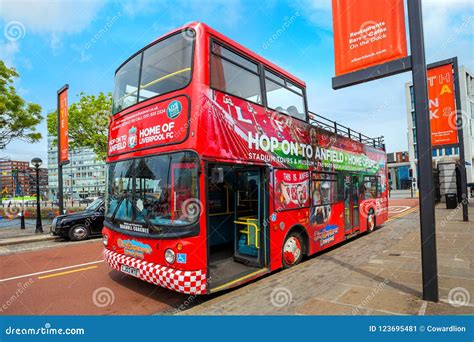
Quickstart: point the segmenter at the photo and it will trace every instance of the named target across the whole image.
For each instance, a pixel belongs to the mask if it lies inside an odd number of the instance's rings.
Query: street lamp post
[[[36,225],[35,233],[43,233],[42,223],[41,219],[40,202],[40,187],[39,172],[39,168],[42,164],[42,160],[39,158],[33,158],[31,162],[34,167],[35,167],[36,173],[36,190],[37,204]]]

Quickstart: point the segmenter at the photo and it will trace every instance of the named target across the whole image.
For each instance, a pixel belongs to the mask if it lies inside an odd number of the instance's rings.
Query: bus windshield
[[[165,39],[153,45],[136,55],[118,69],[115,78],[115,87],[113,97],[112,115],[141,101],[176,90],[183,88],[189,84],[191,78],[192,62],[192,55],[194,36],[194,31],[188,30],[176,34]]]
[[[106,217],[112,221],[137,223],[147,225],[151,228],[159,226],[184,226],[195,222],[198,218],[200,209],[197,198],[198,193],[197,156],[190,152],[180,152],[131,160],[127,160],[109,164],[108,187],[106,202]]]

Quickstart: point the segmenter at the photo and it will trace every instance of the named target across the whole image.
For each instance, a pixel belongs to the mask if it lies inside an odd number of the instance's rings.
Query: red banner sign
[[[382,1],[366,0],[332,0],[335,59],[335,70],[337,76],[369,67],[407,56],[407,49],[403,0],[386,0]]]
[[[275,170],[275,210],[291,209],[305,207],[309,206],[309,172],[304,171]]]
[[[59,106],[58,111],[59,109],[59,125],[58,129],[59,141],[59,149],[60,147],[59,156],[59,164],[67,164],[69,161],[68,150],[69,146],[68,137],[68,89],[66,86],[58,95],[59,99],[58,100]]]
[[[432,146],[453,145],[458,143],[458,137],[456,116],[455,99],[453,77],[453,69],[452,64],[447,64],[439,67],[428,69],[428,84],[429,106],[430,116],[431,138]]]
[[[189,127],[189,102],[187,97],[180,96],[175,98],[156,103],[145,108],[118,118],[114,118],[110,125],[109,134],[108,155],[111,156],[152,147],[173,144],[182,142],[187,138]]]

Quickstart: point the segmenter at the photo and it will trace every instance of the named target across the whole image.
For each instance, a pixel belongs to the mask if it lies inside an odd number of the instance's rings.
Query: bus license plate
[[[121,265],[121,271],[124,273],[134,276],[134,277],[138,277],[139,275],[139,269],[125,265]]]

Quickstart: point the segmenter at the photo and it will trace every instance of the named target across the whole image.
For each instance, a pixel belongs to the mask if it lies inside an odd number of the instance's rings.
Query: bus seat
[[[293,105],[291,107],[290,105],[287,109],[288,112],[291,116],[298,117],[300,116],[300,114],[297,108]]]

